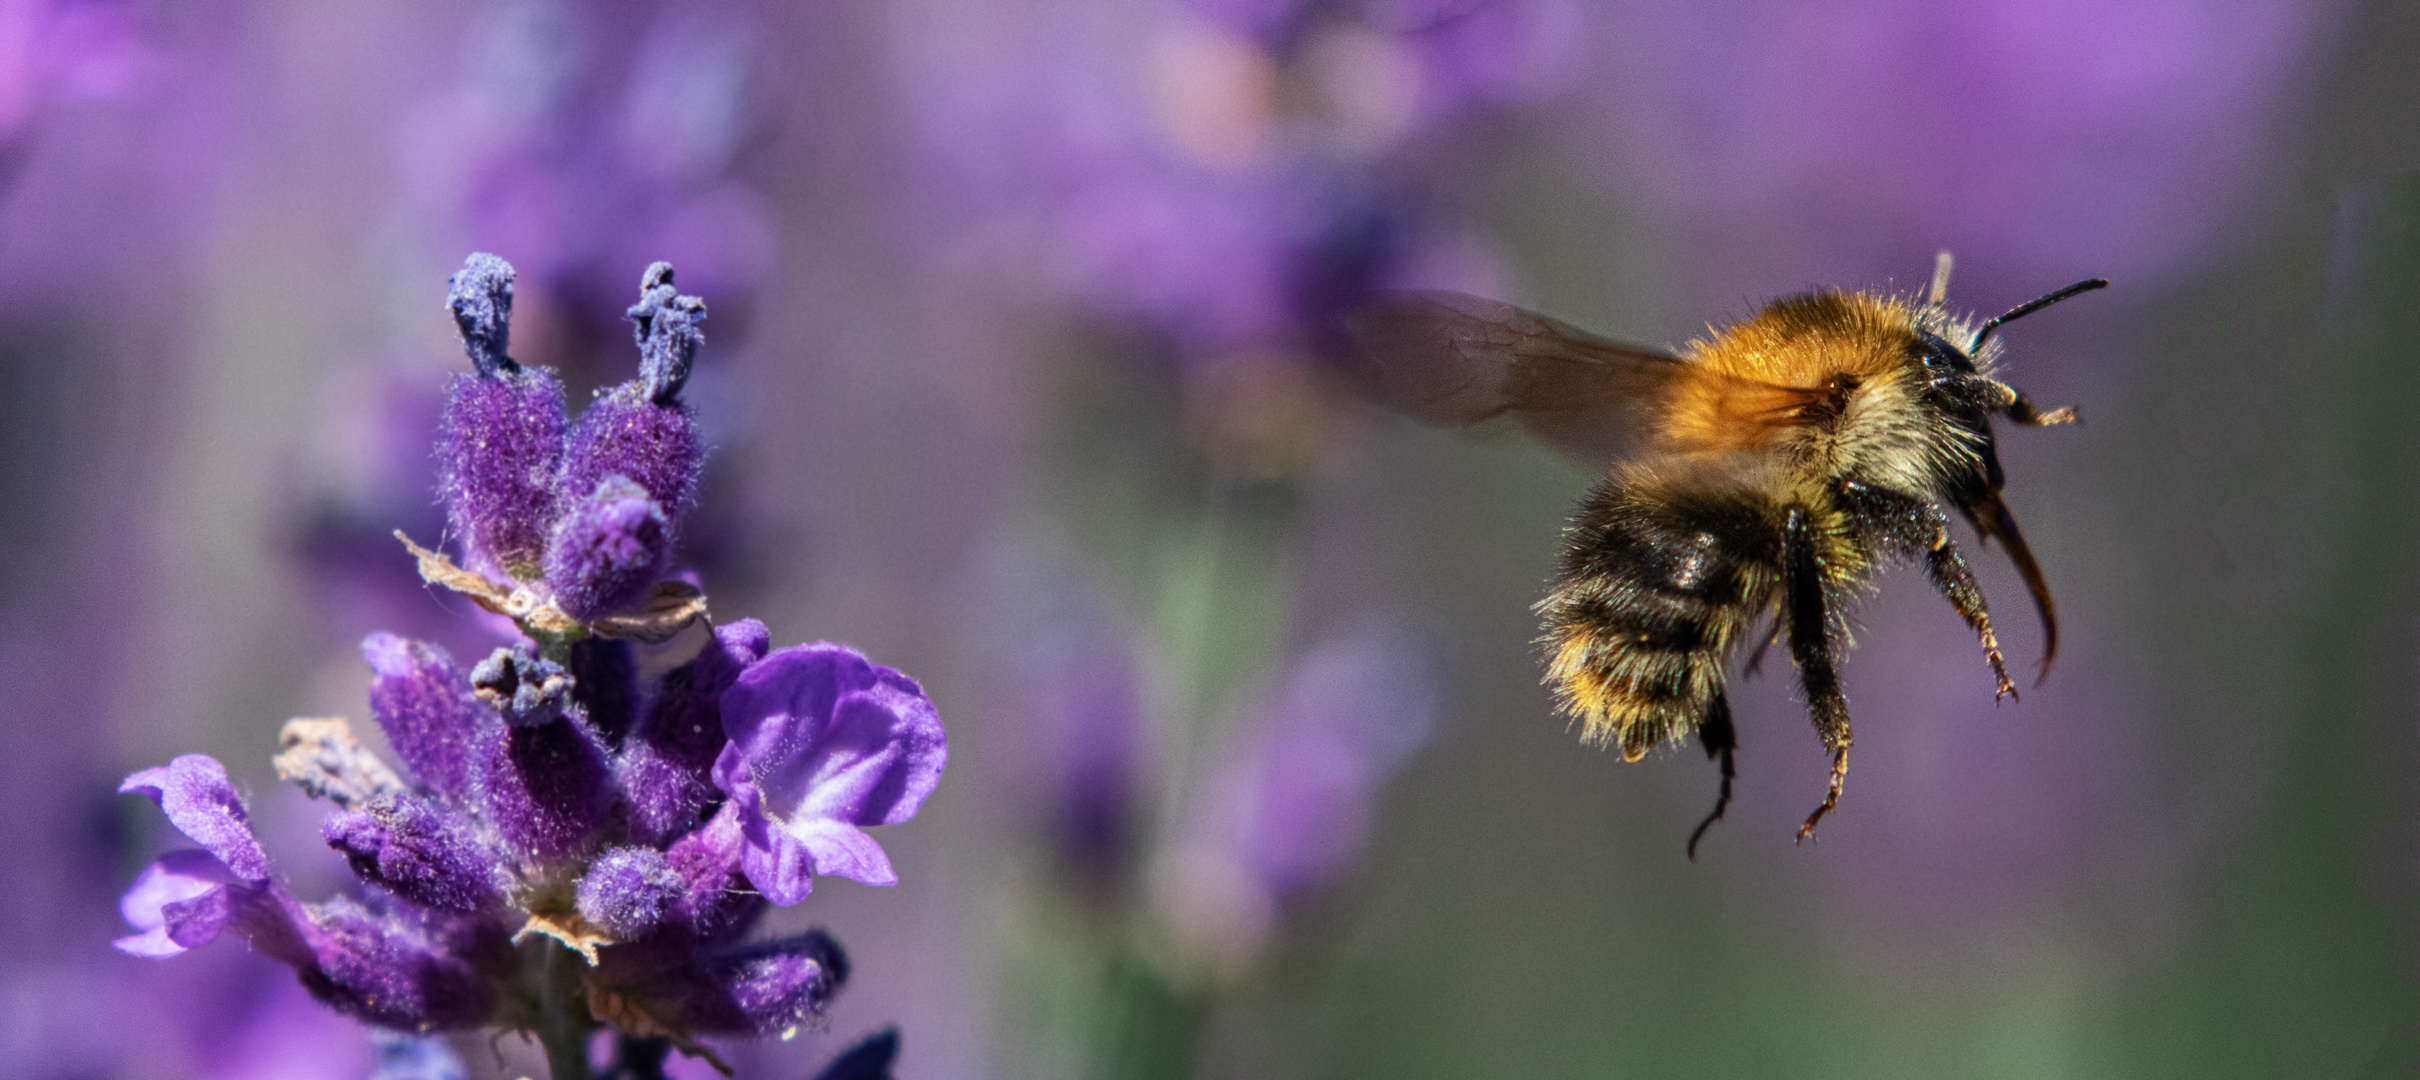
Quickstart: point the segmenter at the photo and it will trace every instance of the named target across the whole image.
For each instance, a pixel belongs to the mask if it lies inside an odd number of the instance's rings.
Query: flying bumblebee
[[[1957,507],[1984,543],[1999,539],[2025,580],[2044,624],[2043,677],[2057,653],[2057,617],[2049,588],[2006,503],[1990,417],[2032,427],[2073,421],[2073,409],[2042,410],[1994,375],[2001,325],[2108,282],[2086,279],[1976,325],[1944,305],[1951,260],[1944,251],[1923,299],[1831,290],[1791,295],[1675,354],[1617,343],[1506,304],[1445,291],[1396,294],[1349,317],[1343,358],[1350,375],[1381,402],[1431,424],[1470,425],[1510,417],[1548,445],[1609,469],[1568,525],[1558,577],[1540,604],[1548,681],[1586,743],[1619,747],[1626,761],[1694,734],[1721,769],[1717,804],[1689,838],[1689,854],[1730,801],[1737,739],[1724,691],[1731,657],[1767,611],[1773,618],[1762,645],[1786,638],[1817,733],[1833,757],[1827,795],[1797,832],[1803,842],[1840,800],[1852,727],[1835,669],[1846,641],[1844,606],[1889,561],[1923,559],[1933,585],[1977,634],[2001,699],[2015,696],[1979,585],[1952,539],[1941,503]]]

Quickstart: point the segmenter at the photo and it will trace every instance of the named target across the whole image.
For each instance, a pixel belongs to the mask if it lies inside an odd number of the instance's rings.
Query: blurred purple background
[[[735,1053],[743,1076],[801,1076],[866,1030],[903,1026],[902,1077],[1106,1076],[1084,1048],[1129,962],[1183,1015],[1175,1060],[1208,1077],[2356,1075],[2420,1060],[2409,907],[2420,884],[2413,587],[2420,348],[2411,169],[2420,168],[2420,14],[2390,0],[2263,5],[1559,0],[918,0],[770,3],[0,0],[0,679],[0,844],[0,1063],[27,1077],[368,1077],[370,1043],[231,942],[165,965],[112,953],[116,893],[167,839],[116,779],[190,750],[228,762],[300,893],[337,889],[342,866],[266,761],[287,716],[365,713],[357,641],[374,628],[469,643],[483,631],[417,581],[388,532],[437,533],[429,444],[443,377],[465,365],[441,306],[447,274],[475,249],[521,268],[516,356],[562,369],[576,397],[630,374],[622,307],[648,261],[669,258],[714,311],[690,395],[717,450],[683,551],[724,613],[764,618],[778,641],[841,639],[923,681],[952,731],[952,771],[917,822],[884,833],[900,886],[831,885],[781,919],[831,928],[858,964],[827,1030]],[[1998,707],[1966,629],[1906,571],[1862,607],[1846,679],[1859,737],[1845,801],[1815,846],[1788,841],[1821,792],[1824,759],[1780,664],[1733,690],[1743,740],[1739,797],[1693,864],[1681,852],[1716,783],[1694,751],[1627,766],[1570,738],[1537,681],[1531,613],[1586,475],[1537,448],[1423,431],[1337,391],[1312,355],[1325,319],[1377,288],[1439,284],[1502,296],[1624,339],[1675,344],[1799,287],[1919,288],[1941,246],[1959,256],[1951,302],[1991,313],[2089,275],[2115,284],[2006,331],[2009,380],[2088,423],[2004,438],[2010,497],[2059,596],[2067,644],[2049,683]],[[2017,668],[2040,646],[2006,561],[1973,552]],[[522,1050],[462,1039],[475,1076],[535,1068]],[[1408,726],[1379,738],[1344,701]]]

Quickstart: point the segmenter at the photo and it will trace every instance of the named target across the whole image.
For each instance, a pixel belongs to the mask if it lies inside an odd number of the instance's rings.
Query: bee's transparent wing
[[[1587,463],[1600,464],[1643,453],[1659,428],[1659,413],[1686,382],[1711,377],[1670,352],[1619,343],[1505,303],[1443,290],[1396,293],[1355,313],[1346,321],[1348,343],[1341,360],[1348,377],[1373,399],[1423,422],[1452,426],[1479,425],[1508,418],[1517,421],[1544,444]]]

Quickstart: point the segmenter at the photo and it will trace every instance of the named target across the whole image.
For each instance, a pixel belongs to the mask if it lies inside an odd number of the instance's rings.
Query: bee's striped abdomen
[[[1550,653],[1548,674],[1564,710],[1582,725],[1583,739],[1602,745],[1619,744],[1626,759],[1636,760],[1657,742],[1681,739],[1696,730],[1723,684],[1727,656],[1754,616],[1767,605],[1781,572],[1781,537],[1770,499],[1749,490],[1675,491],[1647,480],[1616,478],[1598,487],[1570,527],[1558,583],[1539,607]]]

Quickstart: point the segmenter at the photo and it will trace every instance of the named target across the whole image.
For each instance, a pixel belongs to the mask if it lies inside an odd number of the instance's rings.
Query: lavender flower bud
[[[630,310],[642,352],[642,377],[615,388],[588,409],[572,432],[557,490],[564,499],[587,498],[608,476],[623,476],[645,490],[673,525],[693,507],[704,454],[691,410],[677,398],[703,337],[695,324],[704,317],[704,304],[699,298],[676,296],[668,263],[652,265],[642,283],[642,300]]]
[[[636,659],[628,642],[602,638],[586,638],[573,643],[566,663],[573,680],[573,698],[601,739],[611,746],[619,746],[634,723],[638,696]]]
[[[571,708],[571,680],[557,664],[537,659],[525,645],[513,650],[499,648],[474,671],[473,680],[482,699],[498,705],[508,723],[487,728],[478,748],[475,776],[488,820],[514,855],[544,862],[569,853],[606,824],[617,796],[605,749]]]
[[[651,848],[619,847],[608,850],[592,864],[576,888],[576,905],[581,916],[618,941],[632,941],[656,929],[668,904],[683,887],[682,877],[671,868],[664,853]]]
[[[703,940],[737,938],[771,906],[761,894],[748,887],[740,872],[745,841],[737,810],[726,803],[725,809],[695,830],[674,841],[666,853],[668,867],[682,879],[681,891],[671,899],[664,921],[677,926],[693,938]]]
[[[439,438],[440,488],[454,531],[463,538],[466,558],[474,569],[522,578],[536,577],[555,511],[554,480],[563,456],[566,425],[563,386],[548,369],[525,369],[505,355],[512,290],[512,269],[494,256],[474,255],[454,280],[448,300],[477,373],[451,380]]]
[[[867,1037],[839,1055],[815,1076],[815,1080],[893,1080],[892,1069],[900,1048],[900,1033],[898,1027],[890,1027]]]
[[[407,797],[388,797],[331,816],[322,826],[328,846],[344,854],[357,876],[421,906],[468,913],[494,905],[503,898],[495,877],[496,858],[463,823],[423,801]]]
[[[767,655],[770,634],[760,621],[748,619],[716,627],[714,640],[689,663],[666,674],[650,710],[624,746],[619,774],[630,801],[633,833],[642,839],[657,843],[688,830],[718,793],[710,781],[710,769],[726,740],[719,705],[723,692],[750,666]]]
[[[445,651],[435,645],[413,642],[382,632],[367,636],[361,648],[374,674],[369,690],[371,708],[394,750],[417,781],[443,796],[459,799],[469,791],[471,746],[479,729],[493,723],[493,712],[478,700]]]
[[[640,600],[662,575],[669,555],[671,526],[663,511],[643,487],[616,473],[601,480],[597,487],[572,503],[556,525],[548,547],[545,570],[558,607],[574,619],[587,623],[614,614]]]
[[[434,945],[414,928],[396,918],[375,916],[351,901],[340,898],[320,906],[314,914],[314,963],[300,971],[301,981],[316,998],[346,1014],[393,1029],[415,1031],[474,1026],[487,1020],[494,1008],[493,986],[472,965]]]
[[[819,930],[798,936],[747,946],[667,974],[645,990],[645,995],[668,1014],[682,1019],[693,1033],[770,1036],[820,1015],[832,996],[848,979],[849,963],[837,943]]]

